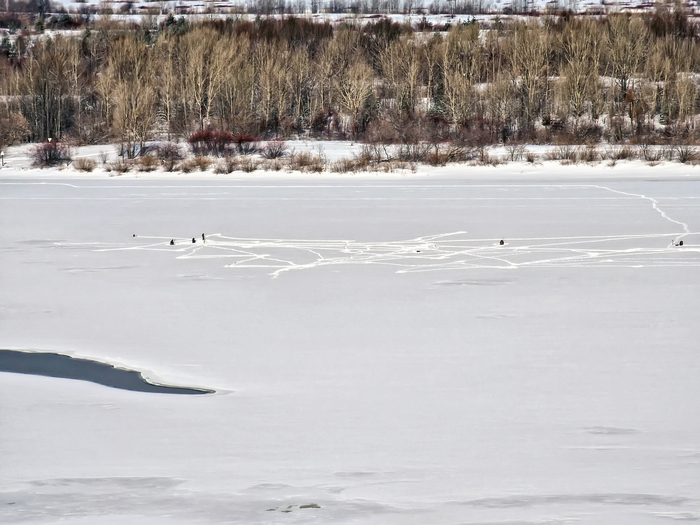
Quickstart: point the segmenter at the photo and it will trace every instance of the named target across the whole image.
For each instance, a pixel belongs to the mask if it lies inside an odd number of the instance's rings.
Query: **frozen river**
[[[0,372],[0,521],[4,523],[121,524],[236,523],[414,525],[508,523],[660,524],[700,518],[700,182],[691,180],[546,181],[368,180],[21,180],[0,180],[0,349],[64,353],[137,370],[152,382],[217,390],[213,395],[188,396],[131,392],[79,381]]]

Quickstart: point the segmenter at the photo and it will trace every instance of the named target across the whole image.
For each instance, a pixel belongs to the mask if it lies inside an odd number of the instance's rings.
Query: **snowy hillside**
[[[597,0],[441,0],[418,2],[381,2],[342,0],[295,0],[267,1],[235,0],[223,1],[185,0],[145,2],[141,1],[129,2],[122,0],[107,2],[103,0],[56,0],[54,4],[63,6],[70,11],[79,11],[87,6],[96,7],[109,7],[116,13],[121,12],[129,6],[131,12],[144,12],[149,11],[165,12],[172,11],[180,13],[205,12],[283,14],[290,14],[335,20],[358,17],[362,18],[379,15],[391,17],[398,20],[418,20],[424,16],[434,21],[450,17],[464,18],[473,13],[488,12],[495,13],[513,10],[518,12],[535,11],[543,12],[549,9],[569,9],[579,12],[599,12],[606,11],[651,9],[655,2],[638,0],[621,1]],[[694,4],[688,3],[688,7],[694,9]]]

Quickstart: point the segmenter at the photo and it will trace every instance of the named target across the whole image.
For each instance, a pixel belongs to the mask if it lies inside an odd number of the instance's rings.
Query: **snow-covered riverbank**
[[[510,152],[504,146],[487,148],[488,154],[502,163],[495,165],[480,165],[476,162],[449,163],[443,167],[417,163],[397,163],[390,170],[385,167],[341,173],[331,171],[332,164],[342,159],[351,159],[361,154],[362,144],[355,142],[331,141],[287,141],[287,156],[292,153],[305,153],[323,156],[327,169],[321,173],[307,173],[289,169],[282,158],[279,171],[260,169],[249,172],[238,170],[228,173],[216,173],[217,159],[213,158],[205,171],[196,170],[185,173],[178,171],[168,172],[159,167],[149,172],[139,171],[135,166],[128,172],[118,173],[105,166],[119,159],[115,145],[101,145],[73,148],[73,163],[49,168],[33,168],[30,152],[33,145],[6,148],[5,167],[0,167],[0,179],[25,179],[29,178],[98,180],[106,178],[159,180],[297,180],[395,180],[437,178],[479,179],[486,178],[568,180],[573,178],[596,179],[622,179],[655,178],[691,180],[700,179],[700,165],[661,160],[652,163],[639,160],[600,161],[571,163],[545,159],[557,150],[557,146],[524,146],[525,151],[533,153],[537,161],[509,161]],[[81,171],[75,167],[77,158],[95,160],[95,169],[90,172]],[[182,144],[182,152],[188,149]],[[606,149],[599,147],[600,154]]]

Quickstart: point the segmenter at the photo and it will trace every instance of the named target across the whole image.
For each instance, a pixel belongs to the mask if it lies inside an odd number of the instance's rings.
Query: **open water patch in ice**
[[[214,393],[214,391],[205,389],[164,385],[151,383],[138,371],[115,367],[111,364],[54,353],[29,352],[1,349],[0,354],[0,372],[7,372],[87,381],[119,389],[140,392],[191,395]]]

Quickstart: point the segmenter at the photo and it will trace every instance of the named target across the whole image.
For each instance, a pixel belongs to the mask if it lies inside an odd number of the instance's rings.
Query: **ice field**
[[[138,370],[152,382],[216,390],[214,394],[190,396],[126,391],[84,381],[0,372],[0,522],[82,524],[360,524],[364,525],[485,524],[669,524],[700,519],[700,176],[667,176],[660,168],[643,176],[572,177],[563,166],[558,177],[500,173],[492,177],[297,178],[280,176],[185,178],[41,178],[41,171],[0,178],[0,349],[56,352]]]

